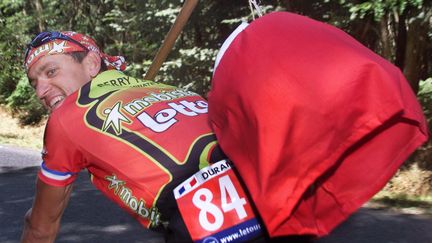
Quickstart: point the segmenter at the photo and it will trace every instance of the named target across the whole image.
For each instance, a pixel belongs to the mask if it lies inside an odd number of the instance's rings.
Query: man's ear
[[[101,68],[101,59],[99,55],[95,52],[91,51],[89,51],[85,58],[83,60],[83,64],[84,64],[87,71],[92,78],[98,75],[99,72]]]

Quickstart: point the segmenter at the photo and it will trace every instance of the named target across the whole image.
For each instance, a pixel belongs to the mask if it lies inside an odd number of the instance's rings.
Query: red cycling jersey
[[[146,227],[153,227],[168,219],[169,215],[176,207],[172,192],[174,187],[210,162],[223,159],[223,155],[218,148],[213,134],[208,124],[206,101],[195,93],[163,84],[133,78],[116,71],[107,71],[100,74],[93,80],[71,95],[64,101],[63,105],[52,113],[47,124],[44,141],[43,163],[38,177],[49,185],[64,186],[74,182],[78,172],[86,168],[91,175],[92,183],[107,196],[133,215]]]

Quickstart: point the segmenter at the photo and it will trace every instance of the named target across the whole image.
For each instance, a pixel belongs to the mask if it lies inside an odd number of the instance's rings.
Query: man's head
[[[87,36],[73,32],[42,32],[34,38],[28,46],[25,56],[25,66],[29,80],[36,91],[37,96],[48,109],[52,110],[58,108],[66,97],[76,91],[100,72],[109,69],[125,70],[125,65],[124,58],[119,56],[109,56],[100,51],[94,40]]]

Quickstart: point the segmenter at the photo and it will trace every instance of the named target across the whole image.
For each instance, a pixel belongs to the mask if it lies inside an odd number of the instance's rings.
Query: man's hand
[[[68,203],[72,189],[72,184],[64,187],[57,187],[49,185],[38,179],[36,189],[36,195],[33,203],[33,207],[29,209],[25,216],[25,222],[21,242],[54,242],[56,236],[59,229],[61,217]]]

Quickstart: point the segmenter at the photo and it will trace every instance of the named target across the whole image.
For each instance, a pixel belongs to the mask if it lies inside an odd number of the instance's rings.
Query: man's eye
[[[55,73],[56,69],[54,68],[47,70],[46,74],[48,78],[49,77],[52,77]]]

